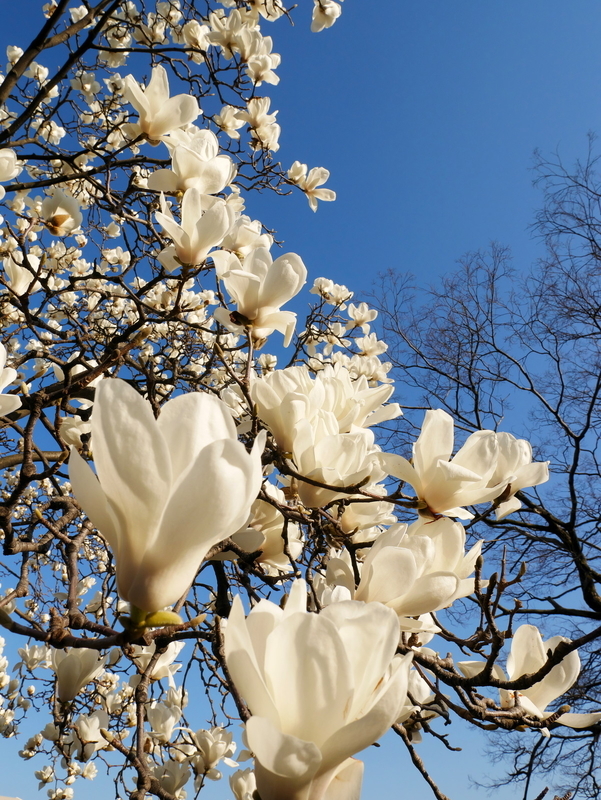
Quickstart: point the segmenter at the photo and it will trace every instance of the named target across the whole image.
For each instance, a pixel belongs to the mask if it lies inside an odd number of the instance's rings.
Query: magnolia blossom
[[[296,322],[296,315],[288,311],[281,311],[280,308],[299,292],[306,281],[307,271],[300,257],[293,253],[283,255],[273,261],[268,249],[260,247],[252,251],[244,260],[244,266],[235,254],[221,251],[212,254],[216,267],[218,276],[225,286],[231,298],[236,304],[236,311],[233,315],[223,308],[217,309],[213,316],[227,328],[232,322],[236,325],[248,326],[252,328],[254,338],[260,341],[264,339],[276,329],[284,335],[284,346],[288,346],[291,340]]]
[[[167,205],[164,196],[161,194],[161,212],[156,213],[156,219],[175,244],[164,249],[158,256],[159,260],[169,273],[184,265],[194,266],[203,262],[212,248],[220,244],[233,223],[232,212],[223,200],[213,200],[210,208],[203,207],[203,197],[197,188],[190,188],[185,192],[181,206],[181,219],[178,224]]]
[[[26,294],[32,294],[40,290],[40,284],[36,279],[35,274],[39,269],[40,263],[40,259],[36,256],[30,253],[27,254],[27,262],[29,269],[24,264],[25,257],[22,251],[18,250],[12,250],[3,260],[3,266],[8,278],[8,285],[14,294],[20,297]]]
[[[382,477],[378,459],[379,453],[375,447],[373,434],[370,430],[358,429],[351,433],[339,434],[336,420],[332,412],[324,412],[317,421],[300,420],[295,429],[292,457],[300,474],[304,477],[334,487],[346,487],[369,481],[376,482]],[[309,508],[320,507],[340,497],[347,497],[348,493],[316,486],[299,479],[298,486],[298,494],[304,505]]]
[[[170,741],[175,727],[181,718],[182,710],[175,706],[171,706],[154,701],[146,710],[147,718],[151,729],[151,737],[157,741],[165,743]]]
[[[91,420],[97,478],[74,448],[70,460],[70,478],[76,498],[113,550],[116,560],[117,585],[121,597],[145,612],[154,612],[174,603],[190,584],[209,549],[236,531],[246,519],[261,484],[261,456],[264,438],[258,438],[250,455],[237,439],[234,421],[223,401],[208,394],[193,393],[176,397],[165,404],[158,420],[154,418],[150,404],[123,380],[103,380],[97,388]]]
[[[331,586],[344,586],[349,597],[366,602],[379,602],[393,609],[399,617],[402,631],[417,631],[422,629],[422,622],[411,619],[450,606],[455,599],[469,595],[474,591],[474,580],[468,578],[481,551],[482,541],[477,544],[465,555],[465,531],[459,523],[446,518],[435,521],[429,534],[408,530],[406,524],[395,524],[378,537],[368,552],[361,567],[361,580],[356,590],[352,566],[341,558],[329,559],[326,574],[326,583]]]
[[[553,652],[561,642],[571,642],[564,637],[555,636],[544,642],[536,626],[530,625],[522,625],[515,631],[511,645],[511,651],[507,659],[507,677],[498,663],[493,666],[493,676],[499,680],[515,680],[522,676],[536,673],[547,663],[548,654]],[[518,692],[520,704],[530,716],[545,720],[555,712],[546,711],[547,706],[564,694],[576,681],[580,672],[580,659],[575,649],[567,655],[541,680],[529,688]],[[588,728],[601,720],[601,713],[563,713],[555,721],[559,724],[576,729]],[[458,662],[458,666],[467,678],[479,674],[485,666],[485,661]],[[515,691],[500,688],[501,707],[512,708],[515,704]]]
[[[162,789],[177,798],[181,798],[185,797],[185,793],[179,793],[189,780],[191,772],[187,763],[181,763],[170,759],[161,764],[158,764],[152,767],[152,772],[154,776],[159,782]]]
[[[52,193],[43,200],[41,207],[41,217],[49,231],[54,235],[62,237],[70,235],[81,226],[83,218],[78,201],[70,194],[64,191],[55,188]]]
[[[182,130],[174,131],[164,141],[172,149],[172,169],[162,169],[154,172],[148,179],[148,188],[156,191],[169,192],[184,192],[190,188],[195,188],[202,194],[212,195],[220,192],[231,183],[236,171],[231,158],[225,154],[219,155],[219,144],[216,135],[208,130],[198,130],[193,135],[189,135]]]
[[[315,212],[318,207],[318,200],[325,201],[334,201],[336,198],[336,194],[333,190],[324,188],[317,188],[324,184],[329,178],[330,174],[328,170],[322,167],[312,168],[307,175],[307,165],[296,160],[288,172],[289,179],[295,183],[306,195],[311,209]]]
[[[174,685],[173,680],[174,674],[181,669],[182,664],[174,664],[175,660],[185,645],[185,642],[175,641],[170,643],[167,647],[154,662],[150,676],[151,680],[160,680],[166,678],[169,680],[170,685]],[[141,672],[145,672],[154,656],[156,651],[156,641],[149,646],[131,645],[133,651],[132,658],[135,664],[137,665]]]
[[[342,9],[338,2],[334,2],[334,0],[314,0],[314,6],[311,27],[311,32],[320,32],[326,28],[331,27],[342,13]]]
[[[64,738],[63,743],[66,751],[76,756],[79,761],[88,761],[96,751],[109,747],[109,743],[100,732],[109,728],[109,715],[103,710],[98,710],[88,715],[82,714],[74,721],[74,729]]]
[[[402,658],[394,656],[398,640],[398,626],[395,613],[381,605],[343,602],[328,607],[318,614],[306,613],[306,584],[301,579],[293,584],[285,609],[262,599],[245,620],[242,602],[236,596],[225,632],[225,655],[231,678],[253,714],[246,726],[248,745],[254,754],[257,789],[262,800],[324,800],[330,797],[359,798],[362,767],[350,757],[378,739],[396,719],[405,700],[412,653]],[[344,793],[336,792],[337,779]]]
[[[131,126],[131,134],[135,137],[143,133],[151,145],[157,145],[163,136],[173,130],[184,126],[194,121],[201,112],[196,98],[188,94],[181,94],[170,98],[168,78],[165,68],[159,65],[153,67],[151,80],[144,90],[132,75],[127,75],[124,80],[123,97],[132,104],[140,116],[137,124]]]
[[[253,800],[253,796],[256,789],[256,781],[254,771],[250,768],[243,770],[238,770],[229,777],[229,785],[236,800]]]
[[[296,424],[302,420],[314,420],[324,411],[332,412],[337,421],[337,433],[348,433],[359,427],[368,427],[398,417],[402,413],[398,403],[384,405],[394,391],[391,386],[370,387],[364,376],[353,382],[349,370],[340,365],[327,366],[313,379],[306,367],[291,367],[274,372],[254,381],[251,386],[251,396],[261,419],[268,425],[279,446],[289,453],[293,449]]]
[[[19,175],[23,167],[18,162],[16,152],[10,148],[0,149],[0,184],[11,180]],[[0,200],[2,200],[6,193],[4,187],[0,185]]]
[[[2,394],[3,391],[14,381],[17,376],[17,370],[11,367],[5,368],[7,354],[6,347],[0,342],[0,416],[5,416],[20,408],[22,404],[19,396]]]
[[[196,774],[205,776],[211,780],[220,780],[223,774],[216,768],[220,761],[231,767],[235,767],[239,765],[229,757],[236,752],[236,744],[233,740],[233,734],[220,727],[215,727],[209,730],[202,729],[195,732],[190,731],[194,749],[192,764]]]
[[[454,432],[453,418],[442,410],[427,411],[419,438],[413,447],[413,464],[397,454],[382,453],[381,457],[383,468],[391,475],[412,485],[419,499],[425,506],[423,512],[432,516],[443,514],[469,520],[473,515],[461,507],[488,501],[498,496],[506,486],[502,484],[490,485],[491,480],[496,470],[498,449],[497,436],[493,431],[479,431],[469,436],[464,445],[452,459]]]
[[[504,500],[496,507],[496,518],[501,519],[520,508],[522,503],[514,496],[516,492],[524,488],[538,485],[549,480],[548,462],[532,462],[532,449],[530,443],[523,439],[516,439],[511,433],[497,433],[497,441],[499,446],[496,470],[489,482],[490,485],[500,485],[505,484],[507,488],[503,494]],[[510,494],[506,497],[508,489]]]
[[[57,677],[57,696],[60,702],[71,702],[84,686],[99,676],[103,672],[108,656],[103,657],[95,650],[84,648],[74,648],[69,651],[59,650],[52,650],[51,665]]]
[[[275,506],[264,500],[258,499],[252,504],[250,517],[245,527],[232,536],[232,540],[249,553],[261,550],[257,560],[268,574],[276,575],[282,572],[289,572],[292,568],[289,558],[285,551],[286,542],[288,552],[293,561],[299,557],[303,548],[303,537],[298,525],[289,522],[286,527],[286,541],[284,535],[285,517]],[[272,484],[266,483],[264,488],[266,493],[281,505],[287,504],[284,493]],[[237,557],[232,553],[227,553],[229,558]]]

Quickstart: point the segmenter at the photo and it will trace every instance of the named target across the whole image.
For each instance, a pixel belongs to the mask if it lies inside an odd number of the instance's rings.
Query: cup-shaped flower
[[[494,677],[500,680],[515,680],[524,675],[531,675],[539,672],[560,643],[571,641],[562,636],[555,636],[543,642],[540,632],[535,625],[522,625],[515,632],[512,640],[510,653],[507,659],[508,678],[497,664],[494,669]],[[547,706],[564,694],[576,681],[580,672],[580,659],[578,653],[576,649],[568,654],[539,681],[529,688],[518,691],[520,704],[530,716],[544,720],[552,715],[553,711],[546,711]],[[590,727],[601,720],[601,713],[564,713],[555,720],[556,723],[577,729]],[[479,674],[485,665],[483,661],[459,662],[458,667],[468,677]],[[501,704],[502,708],[512,708],[515,704],[515,691],[500,689]]]
[[[8,278],[8,284],[13,293],[19,296],[27,294],[32,294],[40,290],[40,285],[32,271],[37,272],[40,264],[40,258],[31,254],[27,254],[27,261],[29,269],[24,265],[24,257],[22,251],[16,250],[7,255],[3,260],[3,266]]]
[[[85,648],[73,648],[68,652],[64,650],[52,650],[51,665],[57,677],[57,696],[60,702],[71,702],[82,688],[97,677],[103,672],[108,656],[101,657],[96,650]]]
[[[170,97],[168,78],[166,70],[161,65],[153,67],[151,79],[147,87],[143,89],[132,75],[125,76],[123,97],[133,105],[139,115],[139,120],[132,128],[133,135],[144,134],[151,145],[159,144],[161,137],[173,130],[184,126],[192,122],[198,117],[200,110],[196,98],[186,94],[182,94]]]
[[[412,654],[401,658],[394,656],[398,640],[398,625],[395,613],[378,603],[366,604],[350,601],[333,604],[318,614],[306,613],[306,587],[304,581],[295,581],[284,610],[269,601],[261,600],[245,619],[241,599],[235,599],[225,632],[225,652],[228,669],[237,688],[253,714],[246,726],[249,747],[255,755],[257,788],[262,800],[323,800],[330,796],[358,797],[358,794],[338,795],[327,792],[337,774],[353,765],[346,760],[378,739],[398,716],[405,699]],[[345,774],[353,788],[357,789],[357,771]]]
[[[230,788],[236,800],[252,800],[256,787],[256,781],[253,769],[248,768],[244,770],[238,770],[229,777],[229,782]]]
[[[235,254],[227,253],[213,254],[218,275],[236,306],[236,312],[232,315],[225,309],[217,309],[214,317],[227,326],[231,321],[235,324],[252,327],[253,338],[261,341],[277,329],[284,335],[284,346],[288,346],[292,337],[296,321],[296,314],[279,309],[298,293],[306,281],[307,271],[300,257],[293,253],[285,254],[273,261],[267,248],[256,249],[245,258],[243,266]]]
[[[44,199],[41,206],[41,217],[48,230],[55,236],[63,237],[71,234],[80,227],[83,219],[79,203],[72,195],[59,189],[54,189],[51,195]]]
[[[326,412],[313,421],[301,420],[294,429],[293,459],[299,471],[303,476],[332,487],[350,487],[367,481],[377,482],[382,476],[378,459],[379,453],[374,446],[374,436],[371,430],[358,428],[353,432],[339,434],[337,421],[331,412]],[[334,489],[317,486],[299,479],[298,492],[301,500],[306,507],[315,508],[326,504],[340,497],[348,497],[348,492],[339,492]]]
[[[184,192],[190,188],[196,188],[200,193],[210,195],[218,193],[230,184],[235,174],[235,168],[230,157],[224,154],[219,155],[219,146],[217,138],[210,130],[200,130],[193,136],[189,136],[182,131],[174,132],[165,143],[172,148],[172,169],[157,170],[148,178],[148,188],[156,191],[169,192]]]
[[[18,176],[22,169],[22,167],[18,162],[16,152],[10,148],[4,148],[0,150],[0,183],[6,182]],[[0,186],[0,201],[5,197],[5,190],[3,186]]]
[[[11,367],[5,368],[7,354],[5,346],[0,342],[0,416],[4,416],[11,413],[21,407],[22,403],[18,396],[12,395],[1,394],[8,385],[14,381],[17,376],[17,370]]]
[[[259,416],[264,423],[268,425],[279,447],[288,453],[292,452],[294,441],[294,433],[296,426],[301,420],[313,418],[325,402],[325,392],[322,384],[312,380],[306,366],[277,370],[260,379],[255,380],[251,385],[251,397],[257,408]]]
[[[105,538],[115,554],[118,591],[121,596],[136,608],[151,613],[173,604],[192,581],[202,561],[211,547],[234,533],[245,521],[261,484],[261,455],[265,437],[258,438],[250,455],[237,439],[234,422],[224,402],[207,394],[193,393],[176,397],[165,404],[157,421],[154,417],[150,404],[123,380],[103,380],[98,387],[91,420],[97,478],[76,450],[71,450],[70,475],[75,496],[94,525]]]
[[[326,582],[331,587],[338,585],[346,588],[354,599],[366,602],[378,601],[391,608],[399,615],[401,630],[418,631],[423,625],[411,619],[450,606],[455,599],[469,595],[474,589],[474,579],[469,579],[481,550],[480,541],[465,555],[465,531],[460,524],[447,518],[442,518],[432,523],[429,533],[413,533],[403,524],[393,525],[376,539],[361,566],[361,580],[355,592],[353,571],[345,560],[338,557],[329,560],[326,572]],[[422,622],[427,626],[427,618]]]
[[[452,417],[442,410],[431,410],[426,412],[420,435],[413,448],[413,464],[397,454],[382,453],[382,467],[391,475],[412,485],[418,497],[426,507],[422,510],[430,516],[445,515],[468,519],[474,515],[460,507],[489,501],[498,496],[505,487],[501,485],[490,486],[489,482],[496,468],[498,447],[496,434],[492,431],[479,431],[469,436],[464,445],[452,459],[454,428]]]
[[[527,487],[533,487],[548,481],[549,477],[548,462],[532,462],[532,447],[527,440],[517,439],[507,432],[497,433],[498,451],[497,468],[489,481],[489,485],[505,485],[506,489],[503,493],[504,500],[496,507],[496,518],[501,519],[521,507],[521,503],[515,496],[516,492]]]
[[[233,223],[233,214],[224,201],[211,198],[212,204],[210,208],[204,209],[201,193],[194,187],[185,192],[182,202],[180,223],[176,222],[162,195],[161,197],[161,212],[156,212],[156,219],[173,241],[173,245],[166,248],[158,255],[161,263],[170,273],[183,265],[193,266],[203,262],[212,248],[220,244]]]
[[[273,504],[261,499],[256,499],[251,508],[251,515],[243,529],[233,534],[232,539],[236,544],[248,552],[261,551],[256,560],[268,574],[275,575],[293,570],[289,559],[294,560],[300,556],[303,548],[303,536],[297,524],[290,522],[286,523],[284,516]],[[272,484],[266,483],[264,487],[267,494],[274,500],[282,505],[286,504],[284,493]],[[235,559],[236,555],[230,551],[219,556]],[[286,532],[284,537],[284,527]]]

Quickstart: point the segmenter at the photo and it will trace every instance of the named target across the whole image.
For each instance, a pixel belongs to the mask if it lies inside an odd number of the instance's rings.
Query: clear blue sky
[[[249,201],[249,210],[284,239],[286,249],[301,254],[312,278],[323,275],[345,283],[359,295],[379,271],[391,267],[415,273],[424,284],[436,281],[465,251],[483,248],[493,239],[513,248],[516,268],[526,269],[538,253],[528,229],[541,196],[531,185],[530,160],[535,147],[548,154],[558,148],[568,164],[585,152],[587,131],[601,131],[601,6],[597,0],[368,0],[346,0],[342,16],[333,28],[318,35],[309,33],[310,0],[301,0],[294,30],[283,19],[271,27],[275,50],[283,55],[278,88],[262,87],[273,99],[283,130],[279,155],[286,167],[296,159],[332,170],[329,186],[338,192],[337,203],[322,204],[314,216],[303,197],[262,197]],[[445,792],[455,800],[487,797],[483,791],[470,791],[468,777],[483,778],[491,769],[479,755],[481,738],[473,732],[454,725],[453,743],[464,748],[461,754],[447,754],[439,744],[423,746],[423,755]],[[415,777],[407,758],[395,741],[386,740],[380,749],[369,751],[363,800],[432,797],[427,787]],[[12,758],[17,748],[3,741],[3,764],[15,763],[14,777],[2,769],[0,792],[30,800],[39,796],[32,775],[37,760],[24,764]],[[39,18],[40,0],[27,0],[18,5],[4,1],[0,10],[0,44],[25,44],[24,22],[30,9]],[[112,796],[100,781],[76,783],[76,797],[99,800]],[[226,800],[230,795],[225,781],[201,795],[207,800]],[[515,800],[521,793],[512,788],[495,795],[500,800]]]

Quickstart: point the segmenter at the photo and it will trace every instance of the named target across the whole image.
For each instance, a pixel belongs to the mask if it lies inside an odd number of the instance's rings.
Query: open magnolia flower
[[[7,352],[4,345],[0,342],[0,416],[4,416],[11,413],[21,407],[22,403],[19,397],[15,395],[11,395],[1,394],[6,387],[14,381],[17,376],[17,371],[11,367],[6,368],[5,365],[7,356]]]
[[[148,188],[158,191],[174,193],[183,192],[190,188],[195,188],[202,194],[212,195],[220,192],[231,183],[236,171],[231,158],[225,154],[219,155],[219,144],[216,135],[208,130],[198,130],[194,135],[189,135],[182,130],[171,132],[165,143],[171,148],[172,162],[172,169],[163,169],[153,172],[148,181]]]
[[[51,665],[57,677],[57,696],[60,702],[71,702],[84,686],[99,676],[103,672],[108,656],[102,656],[95,650],[87,648],[74,648],[69,651],[52,649]]]
[[[290,343],[296,323],[296,314],[279,309],[298,293],[306,281],[307,271],[300,257],[293,253],[285,254],[273,261],[268,249],[259,247],[246,256],[243,265],[235,254],[221,251],[212,254],[218,275],[237,307],[233,314],[224,308],[218,308],[214,313],[214,317],[227,327],[247,326],[252,328],[253,338],[263,340],[276,329],[284,335],[284,347]]]
[[[513,495],[522,488],[537,486],[549,480],[548,462],[532,462],[532,448],[529,442],[523,439],[517,439],[509,433],[497,433],[498,451],[497,467],[489,482],[490,485],[505,485],[509,490],[509,496],[496,507],[496,518],[501,519],[521,507],[520,501]]]
[[[0,149],[0,184],[9,181],[18,176],[22,169],[22,167],[18,162],[17,156],[14,150],[10,148]],[[0,201],[4,198],[6,193],[4,187],[0,185]]]
[[[107,379],[98,385],[91,421],[97,477],[74,448],[70,454],[70,478],[75,496],[94,525],[107,541],[115,554],[118,592],[134,609],[150,614],[174,603],[189,586],[209,549],[235,532],[247,519],[251,505],[259,491],[262,477],[261,456],[265,436],[258,437],[250,455],[237,439],[235,424],[225,404],[213,395],[194,393],[179,396],[164,404],[158,420],[154,418],[151,405],[123,380]]]
[[[278,445],[287,453],[293,450],[295,425],[302,420],[313,420],[324,411],[329,412],[336,418],[338,433],[347,433],[362,427],[368,427],[397,417],[402,413],[398,403],[383,405],[390,397],[394,390],[390,385],[370,387],[364,376],[352,381],[350,371],[342,365],[327,366],[313,378],[306,366],[297,366],[275,371],[261,378],[254,380],[251,386],[251,395],[259,416],[269,427]]]
[[[10,288],[16,295],[21,296],[28,293],[32,294],[40,290],[40,285],[32,271],[37,272],[40,265],[40,259],[35,255],[28,253],[27,259],[30,269],[24,266],[24,256],[22,251],[18,250],[14,250],[3,259],[3,265],[8,281],[7,281]]]
[[[162,194],[161,197],[161,211],[156,213],[156,219],[173,241],[173,245],[166,248],[158,255],[159,260],[166,270],[171,272],[184,265],[191,266],[201,264],[206,258],[211,249],[219,245],[233,223],[233,212],[224,201],[210,198],[211,204],[208,208],[203,203],[203,197],[197,188],[190,188],[185,192],[181,206],[181,219],[179,223],[174,218]]]
[[[453,458],[454,426],[452,417],[442,410],[431,410],[426,412],[420,435],[413,447],[413,464],[398,454],[383,453],[381,457],[383,468],[391,475],[410,484],[425,507],[421,510],[429,516],[445,515],[468,519],[474,516],[462,507],[492,500],[502,492],[506,485],[489,485],[497,465],[498,444],[496,434],[492,431],[479,431],[469,436],[464,445]]]
[[[292,456],[300,474],[307,478],[334,487],[349,487],[364,482],[378,482],[382,476],[378,458],[379,453],[374,443],[374,436],[372,430],[357,428],[352,432],[339,434],[337,421],[331,412],[324,412],[316,421],[301,420],[295,428],[293,450]],[[348,497],[347,493],[317,486],[299,479],[298,484],[298,493],[301,500],[307,508],[318,508],[340,497]]]
[[[124,80],[124,98],[133,105],[139,115],[138,122],[130,126],[130,135],[134,138],[143,133],[151,145],[158,145],[162,137],[173,130],[184,126],[192,122],[198,117],[200,110],[196,98],[187,94],[181,94],[170,98],[168,78],[165,68],[160,65],[153,67],[151,79],[147,87],[143,89],[132,75],[127,75]]]
[[[405,701],[412,655],[394,657],[398,639],[398,625],[395,613],[378,603],[341,602],[328,607],[318,614],[306,613],[306,583],[299,579],[293,585],[284,610],[269,601],[261,600],[245,619],[240,597],[235,598],[225,632],[225,652],[228,669],[237,688],[253,714],[246,726],[248,744],[256,759],[255,773],[260,800],[318,800],[359,797],[363,767],[350,757],[377,740],[397,718]]]
[[[290,521],[285,527],[285,517],[275,506],[264,500],[258,499],[252,504],[251,515],[245,527],[231,536],[234,542],[249,553],[257,551],[261,551],[256,560],[268,574],[275,575],[293,570],[289,559],[294,560],[300,556],[303,548],[303,536],[298,526]],[[264,487],[266,493],[280,504],[285,505],[286,501],[283,491],[272,484],[266,483]],[[219,554],[218,558],[237,559],[233,551]],[[286,528],[286,539],[282,536]],[[290,558],[286,553],[286,544]]]
[[[536,626],[530,625],[521,625],[516,631],[511,642],[511,651],[507,660],[507,677],[499,665],[495,664],[493,668],[493,676],[500,680],[515,680],[521,676],[537,673],[547,662],[549,653],[553,653],[560,642],[570,642],[565,637],[555,636],[544,642]],[[580,672],[580,660],[576,649],[563,658],[544,678],[529,688],[518,692],[519,702],[529,715],[543,720],[549,718],[554,712],[546,710],[547,706],[564,694],[576,681]],[[563,713],[554,722],[575,729],[588,728],[601,720],[601,713]],[[468,678],[480,673],[485,665],[484,661],[461,662],[457,665]],[[501,707],[512,708],[515,704],[515,692],[500,688]]]
[[[361,565],[361,579],[356,591],[352,565],[341,557],[330,559],[326,571],[326,584],[330,587],[345,587],[348,597],[365,602],[379,602],[393,609],[399,617],[402,631],[420,631],[429,619],[419,620],[410,619],[449,607],[454,600],[474,592],[474,581],[470,578],[483,543],[479,542],[465,555],[465,531],[459,523],[443,517],[430,526],[429,535],[422,531],[414,533],[404,524],[393,525],[376,539]],[[344,596],[339,592],[333,596],[339,599]]]
[[[79,228],[83,219],[79,203],[72,195],[59,189],[55,188],[50,195],[43,200],[41,207],[41,217],[48,230],[55,236],[63,237],[71,234]]]

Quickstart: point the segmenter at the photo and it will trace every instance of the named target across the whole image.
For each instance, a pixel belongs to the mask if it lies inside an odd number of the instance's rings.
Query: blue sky
[[[302,196],[251,198],[248,210],[285,239],[285,248],[301,254],[313,278],[323,275],[347,284],[360,298],[378,272],[391,267],[416,274],[422,286],[436,281],[464,252],[486,247],[492,239],[512,247],[516,269],[526,270],[540,250],[528,231],[541,196],[532,186],[531,161],[535,147],[547,155],[558,149],[567,164],[584,154],[588,131],[601,131],[600,77],[601,73],[601,6],[597,0],[421,0],[346,0],[342,16],[333,28],[317,35],[309,33],[310,0],[301,0],[295,29],[282,19],[267,31],[274,37],[274,50],[282,54],[281,84],[260,90],[272,97],[283,129],[279,156],[286,167],[296,159],[332,170],[328,185],[339,193],[336,203],[322,204],[314,215]],[[453,745],[463,747],[462,753],[447,753],[440,744],[426,744],[419,750],[452,800],[469,800],[487,795],[469,789],[468,775],[482,779],[491,769],[481,756],[481,736],[458,725],[451,730]],[[408,796],[427,799],[431,793],[414,773],[402,748],[389,736],[380,748],[368,752],[364,800]],[[0,44],[25,44],[23,21],[27,8],[39,15],[40,0],[28,0],[19,5],[2,3]],[[32,775],[37,760],[24,764],[16,757],[13,776],[2,770],[0,792],[28,800],[39,796]],[[110,796],[104,783],[76,784],[76,797],[94,800]],[[231,795],[223,782],[201,794],[207,800],[225,800]],[[10,741],[2,742],[5,763],[12,763],[17,747]],[[520,796],[514,788],[497,793],[498,800],[512,800]],[[543,787],[536,784],[531,798]]]

